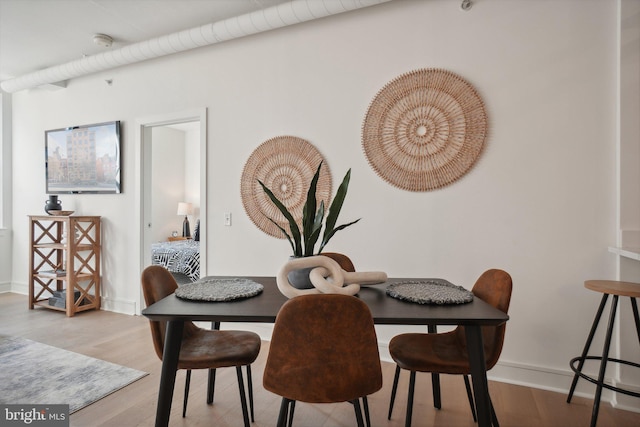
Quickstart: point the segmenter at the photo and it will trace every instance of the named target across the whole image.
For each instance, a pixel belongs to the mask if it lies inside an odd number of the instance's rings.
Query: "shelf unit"
[[[100,269],[101,251],[101,216],[29,216],[30,253],[29,258],[29,310],[37,306],[65,312],[68,317],[72,317],[75,313],[93,309],[100,309],[101,301],[100,287],[101,283]]]

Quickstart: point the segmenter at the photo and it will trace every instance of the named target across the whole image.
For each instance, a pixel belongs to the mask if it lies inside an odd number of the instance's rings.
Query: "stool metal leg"
[[[638,339],[639,345],[640,343],[640,317],[639,315],[637,303],[635,298],[634,297],[630,297],[630,299],[634,316],[636,328]]]
[[[592,413],[591,426],[592,427],[596,426],[601,396],[608,357],[614,323],[618,300],[618,295],[614,295],[611,305],[610,317],[605,340],[602,357],[595,397],[594,398],[594,404]]]
[[[570,403],[578,381],[579,377],[578,372],[581,372],[584,364],[584,362],[589,350],[596,331],[599,322],[603,312],[609,295],[607,294],[603,294],[600,305],[597,312],[589,334],[578,365],[577,371],[574,376],[567,399],[567,403]]]

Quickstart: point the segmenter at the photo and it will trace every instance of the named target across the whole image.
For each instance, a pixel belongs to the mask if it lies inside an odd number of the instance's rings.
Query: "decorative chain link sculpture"
[[[288,298],[292,298],[299,295],[311,294],[330,293],[350,295],[354,295],[360,291],[360,285],[371,285],[385,282],[388,278],[385,272],[348,272],[342,269],[338,263],[329,257],[318,255],[316,256],[304,257],[292,259],[283,266],[276,277],[278,287],[282,294]],[[292,286],[288,278],[288,274],[291,270],[314,267],[310,272],[309,277],[314,288],[308,289],[298,289]]]

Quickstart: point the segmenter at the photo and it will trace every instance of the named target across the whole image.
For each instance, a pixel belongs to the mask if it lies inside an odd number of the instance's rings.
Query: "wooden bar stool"
[[[640,296],[640,284],[629,282],[601,280],[587,280],[584,285],[587,289],[603,293],[603,296],[586,343],[581,356],[573,358],[570,362],[570,367],[575,373],[567,400],[570,404],[579,376],[597,385],[595,396],[590,427],[596,426],[602,390],[604,388],[630,396],[640,397],[640,393],[627,390],[604,383],[604,379],[607,363],[611,362],[623,364],[640,368],[640,364],[633,362],[609,357],[609,350],[619,297],[624,296],[630,297],[638,339],[640,345],[640,322],[636,298]],[[610,312],[608,327],[606,333],[602,356],[588,356],[589,349],[609,296],[613,295]],[[600,368],[597,380],[581,372],[585,361],[585,360],[601,360]]]

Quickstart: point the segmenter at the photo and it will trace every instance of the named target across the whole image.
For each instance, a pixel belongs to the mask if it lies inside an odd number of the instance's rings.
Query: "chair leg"
[[[437,409],[441,409],[441,404],[440,381],[440,374],[436,373],[432,373],[431,375],[432,379],[432,391],[433,395],[434,407]]]
[[[295,409],[296,403],[295,399],[294,401],[290,401],[290,406],[289,404],[290,409],[288,421],[288,427],[292,427],[292,425]]]
[[[388,415],[388,420],[392,419],[391,418],[395,400],[397,389],[399,379],[400,371],[401,368],[398,366],[396,366],[393,383],[391,395],[389,408]]]
[[[365,415],[365,419],[366,425],[367,427],[371,427],[371,423],[369,409],[367,396],[363,396],[362,401],[363,399],[363,408]]]
[[[405,423],[405,427],[410,427],[412,419],[412,412],[414,396],[415,385],[416,379],[416,372],[411,370],[410,375],[409,390],[407,402],[407,406]]]
[[[491,412],[492,419],[492,423],[493,427],[499,427],[499,425],[497,417],[491,398],[489,397]]]
[[[353,404],[356,417],[357,425],[359,427],[365,427],[362,415],[362,412],[359,399],[355,399],[350,402]]]
[[[207,400],[207,404],[212,404],[214,399],[214,393],[216,374],[216,369],[209,369],[208,372],[208,381]]]
[[[236,369],[237,373],[239,390],[243,415],[244,423],[245,427],[250,427],[245,391],[241,366],[237,366]]]
[[[472,414],[474,422],[477,422],[477,416],[475,406],[475,404],[472,392],[469,379],[467,375],[463,375],[463,377],[465,384],[466,391]]]
[[[295,401],[282,397],[281,404],[277,422],[276,427],[287,427],[287,423],[288,421],[290,426],[292,421],[293,416],[293,412],[295,405]],[[289,412],[289,408],[291,408],[291,412]]]
[[[249,405],[251,420],[253,422],[255,422],[254,413],[254,406],[253,391],[252,380],[251,367],[250,365],[246,365],[247,377],[248,387],[249,401]]]
[[[191,370],[187,370],[186,372],[185,387],[183,405],[183,412],[182,414],[183,418],[186,417],[186,413],[188,400],[188,396],[189,392],[191,375]]]

